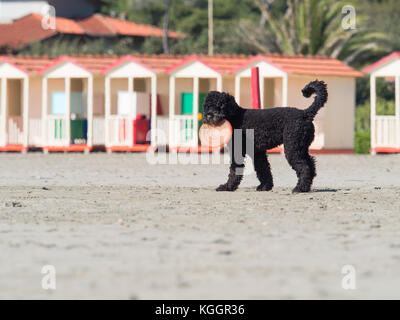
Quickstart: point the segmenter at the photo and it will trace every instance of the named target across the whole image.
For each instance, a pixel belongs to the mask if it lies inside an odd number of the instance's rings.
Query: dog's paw
[[[273,186],[274,185],[265,184],[261,184],[255,189],[258,191],[268,191],[272,190]]]
[[[302,187],[296,186],[292,191],[292,193],[305,193],[310,192],[310,187]]]
[[[235,191],[235,189],[234,188],[230,188],[227,184],[221,184],[217,189],[216,187],[216,191]]]

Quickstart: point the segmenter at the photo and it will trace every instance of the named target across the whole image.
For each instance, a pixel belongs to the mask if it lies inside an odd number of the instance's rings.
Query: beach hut
[[[234,67],[244,62],[248,58],[244,56],[218,55],[212,57],[192,55],[180,61],[166,70],[170,77],[169,88],[169,144],[170,148],[184,151],[188,150],[195,151],[203,151],[198,142],[198,130],[201,123],[202,104],[207,93],[212,90],[229,92],[233,94],[233,78],[229,71]]]
[[[362,70],[364,71],[362,72],[370,74],[370,89],[371,111],[371,153],[400,153],[400,53],[394,52]],[[394,96],[395,106],[395,110],[394,114],[377,114],[377,102],[376,83],[378,78],[384,78],[395,83],[395,92]]]
[[[105,110],[106,150],[111,151],[144,151],[150,147],[166,144],[167,135],[168,119],[165,115],[166,103],[168,99],[168,76],[164,73],[165,69],[178,61],[179,57],[173,56],[136,54],[124,56],[105,68],[101,73],[105,75]],[[165,136],[157,135],[157,128],[162,130]]]
[[[79,140],[79,135],[84,137],[92,137],[92,146],[104,144],[104,89],[104,77],[98,74],[99,70],[116,59],[116,57],[104,56],[76,56],[59,58],[44,56],[14,56],[10,55],[5,58],[18,68],[25,71],[29,78],[27,101],[28,106],[25,118],[27,131],[26,143],[28,148],[42,148],[47,151],[64,151],[85,150],[80,143],[85,143],[84,139]],[[79,115],[73,114],[71,118],[72,126],[70,127],[72,139],[71,143],[67,144],[66,133],[66,99],[63,76],[68,74],[68,62],[79,70],[84,68],[84,72],[71,72],[70,85],[71,90],[70,101],[73,113],[76,109],[87,109],[87,94],[75,89],[89,86],[90,82],[74,82],[79,74],[86,75],[88,73],[93,75],[93,101],[92,134],[90,135],[88,130],[81,132],[89,125],[88,121],[82,126],[83,121],[78,121]],[[44,84],[48,85],[48,95],[43,94]],[[47,113],[43,114],[43,103],[47,103]],[[65,69],[57,69],[64,65]],[[15,150],[16,146],[6,146],[11,147]],[[18,98],[13,100],[19,102]],[[58,74],[53,72],[57,70]]]
[[[3,57],[8,61],[16,68],[23,71],[27,75],[28,79],[27,85],[23,88],[28,93],[22,97],[18,94],[18,90],[14,91],[14,95],[7,94],[7,99],[13,102],[15,111],[15,105],[20,103],[23,99],[23,104],[28,106],[24,108],[23,117],[23,130],[24,142],[22,146],[23,150],[42,147],[42,129],[41,120],[42,99],[41,95],[42,91],[42,80],[38,73],[38,71],[42,69],[54,59],[46,56],[32,56],[28,55],[24,56],[20,55],[10,55]],[[15,145],[6,145],[6,150],[17,150],[21,148],[21,144]],[[14,128],[13,133],[8,134],[8,141],[12,135],[15,137],[17,130],[15,130],[15,126],[9,125],[8,128]],[[4,75],[10,75],[13,73],[8,71]],[[16,140],[15,138],[10,140]],[[18,106],[16,109],[19,110]]]
[[[145,151],[149,146],[147,134],[150,130],[150,117],[154,128],[157,114],[157,76],[156,72],[132,56],[128,55],[121,58],[105,68],[102,72],[105,76],[105,143],[107,151]],[[155,139],[151,139],[153,145]]]
[[[353,152],[354,146],[355,83],[355,78],[363,76],[361,72],[356,71],[339,60],[323,56],[283,55],[277,54],[266,54],[252,57],[239,66],[232,69],[232,72],[235,76],[235,99],[243,107],[251,107],[251,68],[259,67],[261,108],[282,107],[288,106],[305,109],[310,105],[311,100],[303,97],[301,90],[307,83],[316,79],[323,80],[328,84],[329,97],[326,106],[320,110],[314,121],[316,130],[315,139],[310,148],[315,152],[338,152],[342,153]]]
[[[0,100],[0,151],[26,151],[28,148],[28,123],[29,101],[29,72],[6,57],[0,57],[0,77],[1,81]]]
[[[29,147],[41,147],[45,151],[89,151],[96,147],[105,147],[110,151],[142,151],[152,146],[166,145],[179,151],[203,151],[198,142],[198,129],[200,125],[203,100],[210,90],[224,91],[234,95],[238,103],[245,108],[251,108],[251,70],[254,66],[259,68],[261,108],[267,108],[281,106],[308,107],[312,101],[302,96],[301,90],[305,84],[317,78],[328,83],[329,99],[326,107],[319,112],[315,120],[316,138],[311,149],[322,151],[352,152],[354,141],[355,78],[363,75],[335,59],[324,57],[295,56],[271,54],[250,57],[234,55],[197,56],[145,55],[134,54],[122,57],[95,55],[77,55],[59,57],[5,56],[0,61],[0,76],[2,80],[0,94],[0,149],[25,150]],[[383,131],[393,129],[389,123],[381,126]],[[151,136],[147,135],[151,128]]]
[[[156,119],[157,112],[156,108],[157,98],[156,99],[157,89],[156,72],[149,67],[140,62],[132,56],[128,55],[121,58],[111,65],[106,67],[103,72],[105,76],[105,115],[106,149],[109,151],[145,151],[149,146],[147,134],[150,129],[150,116],[153,124]]]
[[[115,64],[119,57],[115,55],[72,55],[71,58],[78,64],[83,67],[92,74],[93,78],[92,98],[93,104],[92,111],[92,115],[88,117],[88,138],[91,137],[91,141],[92,149],[103,149],[106,144],[106,119],[105,96],[105,76],[102,72],[109,66]]]
[[[104,146],[105,142],[104,82],[104,76],[100,74],[101,70],[116,60],[117,56],[106,56],[79,55],[75,56],[63,56],[54,60],[38,72],[42,78],[42,143],[44,151],[89,151],[98,146]]]
[[[71,58],[66,55],[52,61],[52,62],[39,72],[42,77],[42,143],[44,151],[89,151],[92,147],[92,133],[93,99],[93,74],[83,66],[79,64]]]

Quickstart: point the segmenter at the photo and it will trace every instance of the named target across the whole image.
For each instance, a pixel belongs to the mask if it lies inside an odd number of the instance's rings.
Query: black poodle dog
[[[218,187],[216,191],[236,191],[242,179],[244,167],[244,158],[247,153],[252,158],[257,176],[260,182],[257,191],[270,191],[273,187],[273,180],[266,152],[269,149],[274,148],[282,144],[284,145],[284,152],[287,160],[296,173],[299,181],[292,192],[309,192],[316,173],[314,158],[309,155],[308,149],[314,138],[314,126],[312,122],[317,113],[325,104],[328,96],[326,82],[316,80],[306,85],[302,90],[303,96],[308,97],[315,93],[316,95],[310,107],[304,110],[290,107],[281,107],[258,110],[241,108],[230,94],[213,91],[209,92],[204,102],[203,109],[203,122],[210,125],[216,126],[226,119],[231,123],[234,132],[228,145],[231,158],[231,163],[228,181]],[[246,152],[249,142],[253,145],[249,148],[255,152]]]

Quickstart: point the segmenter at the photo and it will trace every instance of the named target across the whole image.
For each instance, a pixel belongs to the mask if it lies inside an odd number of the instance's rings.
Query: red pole
[[[251,69],[251,78],[252,98],[252,108],[255,109],[260,109],[261,105],[260,100],[260,94],[259,75],[259,69],[258,67],[254,67],[252,68]]]

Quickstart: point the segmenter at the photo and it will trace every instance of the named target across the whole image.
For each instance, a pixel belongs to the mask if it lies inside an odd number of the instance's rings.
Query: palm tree
[[[245,41],[261,52],[276,52],[292,54],[326,55],[343,60],[347,63],[352,63],[357,59],[367,53],[369,55],[387,50],[385,46],[385,37],[382,33],[368,31],[365,27],[366,17],[361,13],[357,13],[357,28],[346,30],[342,27],[342,9],[344,5],[349,3],[339,0],[287,0],[286,11],[284,15],[280,16],[272,14],[270,8],[271,1],[261,0],[254,0],[266,22],[266,27],[254,31],[254,25],[248,24],[242,24],[241,33]]]

